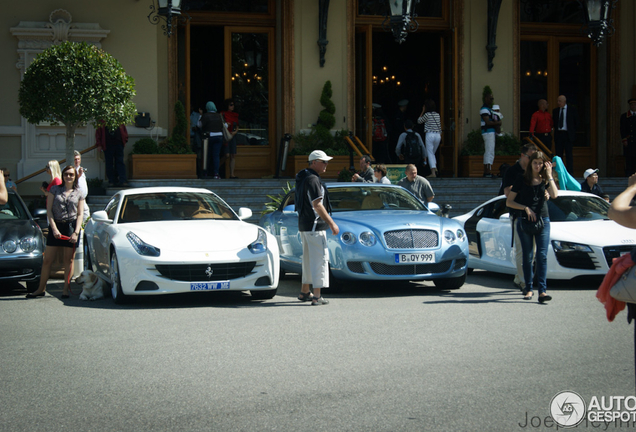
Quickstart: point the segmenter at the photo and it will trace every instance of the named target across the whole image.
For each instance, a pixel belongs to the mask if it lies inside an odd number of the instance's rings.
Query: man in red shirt
[[[536,136],[547,148],[552,149],[552,137],[551,133],[554,125],[552,116],[548,111],[548,102],[544,99],[538,100],[538,110],[532,115],[530,125],[530,136],[532,137]]]

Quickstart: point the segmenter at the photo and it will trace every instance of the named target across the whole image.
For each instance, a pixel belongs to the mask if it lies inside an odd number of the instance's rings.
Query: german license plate
[[[406,263],[435,263],[435,253],[416,253],[418,254],[410,253],[395,253],[395,263],[399,264]]]
[[[215,282],[205,282],[191,283],[190,288],[191,291],[198,291],[219,290],[223,290],[230,289],[230,281],[219,281]]]

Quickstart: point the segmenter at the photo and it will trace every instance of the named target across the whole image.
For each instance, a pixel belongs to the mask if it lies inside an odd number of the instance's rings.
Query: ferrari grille
[[[383,234],[388,248],[393,249],[421,249],[437,247],[438,245],[438,234],[435,230],[413,229],[406,229],[404,230],[388,231]]]
[[[162,276],[174,280],[188,282],[219,281],[236,279],[244,277],[250,274],[256,265],[256,262],[238,262],[234,263],[200,264],[156,265],[156,268]]]
[[[433,274],[444,273],[448,271],[452,263],[452,259],[444,262],[429,264],[399,265],[391,265],[375,262],[371,262],[370,265],[372,269],[376,274],[385,275],[416,275]]]

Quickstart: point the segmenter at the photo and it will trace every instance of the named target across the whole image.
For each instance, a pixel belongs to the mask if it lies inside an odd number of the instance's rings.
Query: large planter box
[[[155,154],[147,155],[133,154],[131,157],[131,179],[197,179],[196,168],[197,154]]]
[[[484,172],[483,155],[474,155],[470,156],[460,156],[460,170],[462,177],[482,177]],[[499,174],[499,167],[504,163],[505,163],[511,166],[519,159],[518,155],[514,156],[495,156],[494,163],[492,167],[492,174],[497,175]]]
[[[338,173],[343,169],[348,169],[350,165],[350,156],[334,156],[332,160],[331,160],[325,173],[321,175],[321,178],[326,179],[338,179]],[[295,176],[300,170],[308,167],[308,155],[288,156],[285,172],[286,175],[295,179]],[[357,166],[358,157],[354,155],[354,166]]]

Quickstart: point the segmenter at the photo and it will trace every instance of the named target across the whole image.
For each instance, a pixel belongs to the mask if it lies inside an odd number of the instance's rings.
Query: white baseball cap
[[[315,160],[328,161],[332,159],[334,159],[333,158],[327,155],[324,151],[320,150],[314,150],[309,156],[308,161],[310,162]]]
[[[584,179],[586,179],[591,175],[599,172],[599,169],[595,169],[589,168],[584,173]]]

